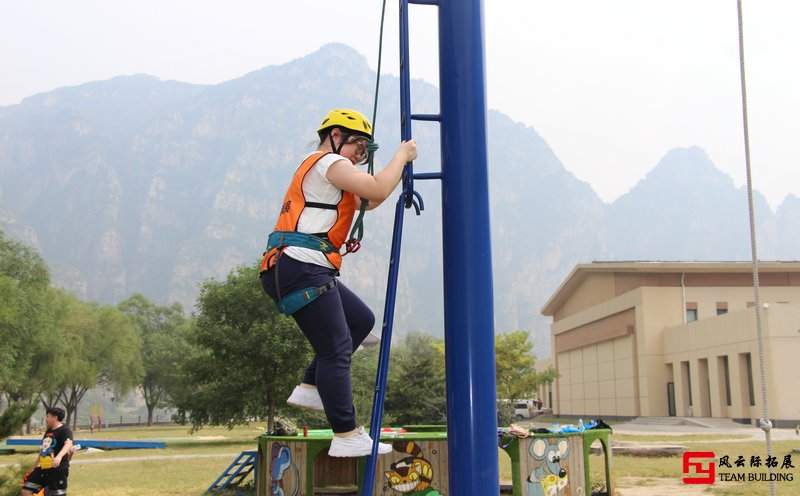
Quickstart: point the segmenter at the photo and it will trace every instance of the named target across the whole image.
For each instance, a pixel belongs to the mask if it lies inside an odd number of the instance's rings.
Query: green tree
[[[379,347],[360,349],[353,354],[351,364],[351,381],[353,393],[353,403],[356,411],[357,421],[358,425],[367,425],[370,423],[375,392],[375,382],[378,363],[379,351]],[[388,412],[384,411],[383,424],[388,425],[394,423],[394,417]]]
[[[147,425],[152,426],[154,409],[169,406],[172,393],[180,382],[180,366],[190,351],[186,338],[189,321],[184,315],[181,306],[176,303],[169,307],[155,305],[139,293],[119,304],[118,308],[130,317],[138,329],[141,341],[141,358],[143,369],[143,377],[139,385],[148,411]]]
[[[20,492],[20,482],[25,473],[29,468],[27,464],[19,465],[10,464],[0,468],[0,496],[19,496]]]
[[[17,403],[13,403],[8,405],[4,411],[0,415],[0,442],[21,428],[35,411],[36,404],[32,403],[27,405],[21,405]]]
[[[19,429],[35,410],[35,401],[29,400],[30,394],[24,394],[24,374],[20,373],[31,369],[32,354],[24,343],[30,339],[25,339],[26,332],[18,326],[21,320],[21,312],[25,298],[24,291],[19,288],[17,282],[4,274],[0,274],[0,327],[3,331],[3,338],[0,342],[0,387],[7,405],[0,415],[0,440],[4,439]]]
[[[5,398],[7,406],[0,416],[0,438],[5,437],[22,425],[35,409],[36,398],[42,383],[42,376],[39,372],[41,356],[52,321],[49,304],[50,278],[46,264],[39,254],[22,243],[7,239],[0,230],[0,328],[2,332],[0,342],[0,392]]]
[[[66,424],[75,426],[77,407],[87,391],[99,385],[111,386],[119,396],[127,393],[140,383],[143,373],[140,353],[141,345],[137,328],[128,316],[113,306],[82,302],[68,293],[62,291],[56,293],[53,304],[57,314],[57,337],[52,344],[47,362],[47,375],[56,379],[41,398],[45,408],[60,402],[67,412]]]
[[[271,424],[278,410],[299,380],[312,355],[310,347],[292,318],[281,316],[260,287],[257,264],[252,266],[240,266],[229,273],[225,281],[208,280],[201,284],[196,317],[189,333],[189,342],[194,346],[181,368],[185,382],[174,399],[179,419],[190,421],[195,431],[206,424],[232,426],[245,423],[252,419],[266,417]]]
[[[20,287],[27,288],[31,287],[46,288],[50,283],[50,276],[49,271],[42,257],[29,247],[18,241],[7,239],[2,231],[0,231],[0,274],[10,278],[18,283]]]
[[[513,402],[518,399],[529,398],[533,396],[539,385],[537,374],[534,369],[535,357],[532,352],[533,346],[528,340],[528,333],[524,331],[515,331],[496,335],[495,339],[496,361],[496,384],[498,397]]]
[[[548,385],[553,383],[560,375],[556,369],[551,365],[545,371],[541,372],[537,372],[537,387],[544,384]]]
[[[391,415],[399,425],[416,424],[446,424],[446,387],[444,355],[442,351],[441,341],[423,333],[410,333],[399,346],[393,347],[391,365],[388,378],[385,405],[387,414]]]

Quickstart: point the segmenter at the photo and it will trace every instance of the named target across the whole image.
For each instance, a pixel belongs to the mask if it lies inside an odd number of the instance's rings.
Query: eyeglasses
[[[363,136],[351,136],[346,140],[345,144],[356,144],[356,151],[355,156],[359,158],[359,162],[363,161],[367,157],[368,149],[369,139]]]

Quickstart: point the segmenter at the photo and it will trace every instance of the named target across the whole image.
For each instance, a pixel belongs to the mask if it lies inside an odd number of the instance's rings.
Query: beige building
[[[552,362],[560,376],[550,389],[539,393],[557,415],[582,417],[623,418],[654,416],[726,417],[752,424],[763,415],[752,264],[743,262],[608,262],[577,265],[541,311],[552,318]],[[770,418],[780,426],[793,426],[800,422],[800,391],[795,382],[800,362],[800,262],[759,263],[760,313]]]

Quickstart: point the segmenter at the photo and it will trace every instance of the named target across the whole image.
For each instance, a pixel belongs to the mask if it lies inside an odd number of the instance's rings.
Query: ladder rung
[[[416,180],[425,180],[438,179],[442,179],[442,175],[441,172],[432,172],[430,173],[415,173],[412,177]]]
[[[434,121],[438,122],[442,119],[440,114],[412,114],[411,117],[412,120],[425,121]]]

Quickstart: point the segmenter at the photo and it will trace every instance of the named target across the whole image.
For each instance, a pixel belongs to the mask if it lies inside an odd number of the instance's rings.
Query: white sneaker
[[[322,401],[316,388],[305,388],[297,385],[290,396],[287,400],[287,404],[291,406],[324,412],[324,407]]]
[[[348,437],[343,438],[334,436],[327,454],[332,457],[358,457],[371,455],[373,442],[369,435],[365,431],[363,427],[359,427],[356,433]],[[392,449],[391,445],[384,443],[378,443],[378,454],[381,455],[391,453]]]

